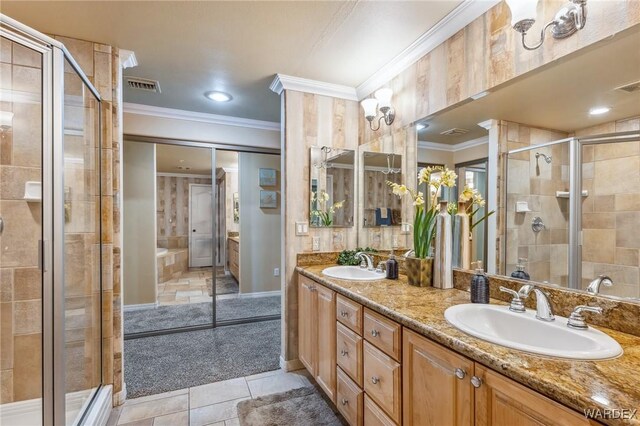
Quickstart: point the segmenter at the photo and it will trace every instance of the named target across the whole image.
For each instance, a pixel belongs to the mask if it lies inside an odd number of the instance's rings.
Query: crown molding
[[[363,99],[385,84],[442,43],[500,2],[502,0],[465,0],[451,12],[398,55],[356,88],[357,96],[359,100]]]
[[[285,90],[291,90],[349,100],[357,101],[356,88],[313,80],[281,74],[277,74],[270,86],[271,90],[279,95]]]
[[[493,119],[489,119],[478,123],[477,124],[477,125],[487,130],[490,130],[493,126],[497,124],[497,120]]]
[[[120,62],[123,69],[132,68],[138,66],[138,62],[134,51],[124,49],[120,49],[119,52]]]
[[[473,140],[453,145],[446,144],[442,143],[421,141],[418,142],[418,148],[449,152],[456,152],[467,149],[488,144],[488,136],[484,136]]]
[[[281,126],[279,122],[273,122],[250,119],[238,117],[221,115],[160,107],[124,102],[123,107],[123,112],[125,113],[163,118],[197,122],[220,125],[232,126],[272,131],[281,131]]]

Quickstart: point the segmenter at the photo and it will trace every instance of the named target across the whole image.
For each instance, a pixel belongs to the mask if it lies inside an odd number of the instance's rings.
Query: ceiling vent
[[[133,77],[125,77],[128,87],[135,90],[139,90],[156,93],[161,93],[160,85],[158,81],[143,78]]]
[[[450,136],[456,136],[465,134],[469,132],[469,130],[465,129],[457,128],[453,128],[448,130],[447,130],[440,133],[441,135]]]
[[[632,93],[638,91],[640,91],[640,80],[636,82],[632,83],[622,86],[616,88],[616,90],[619,90],[624,91],[628,93]]]

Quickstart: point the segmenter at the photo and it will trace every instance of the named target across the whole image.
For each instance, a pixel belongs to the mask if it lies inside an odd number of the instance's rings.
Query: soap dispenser
[[[490,304],[490,287],[489,280],[482,268],[482,262],[478,260],[478,266],[473,277],[472,277],[470,290],[472,303],[477,303]]]
[[[516,271],[515,271],[511,273],[511,277],[524,280],[528,280],[530,279],[530,275],[525,271],[525,267],[524,265],[528,259],[524,258],[518,258],[518,263],[516,267]]]
[[[386,278],[395,280],[398,279],[399,269],[397,259],[396,261],[395,256],[392,251],[390,255],[388,260],[386,262]]]

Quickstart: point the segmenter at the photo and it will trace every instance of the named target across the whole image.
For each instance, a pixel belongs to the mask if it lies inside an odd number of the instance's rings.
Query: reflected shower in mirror
[[[364,151],[363,156],[363,227],[400,226],[402,222],[402,200],[393,194],[391,189],[386,182],[403,183],[403,176],[401,166],[403,156],[392,153],[380,153]]]
[[[355,151],[328,147],[323,147],[311,147],[310,152],[310,225],[314,227],[354,227],[355,162]]]

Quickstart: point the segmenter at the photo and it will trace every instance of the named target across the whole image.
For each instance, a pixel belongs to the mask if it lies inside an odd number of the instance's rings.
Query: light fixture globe
[[[376,91],[374,95],[378,102],[380,111],[384,114],[391,108],[391,100],[393,93],[392,89],[387,88],[383,88]]]
[[[537,14],[537,10],[538,0],[505,0],[511,12],[511,26],[517,31],[523,33],[527,32],[535,22]]]
[[[366,119],[370,122],[376,117],[377,113],[378,100],[373,98],[369,98],[362,101],[361,105],[364,111],[364,115]]]

